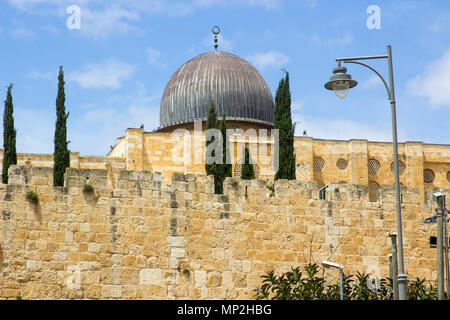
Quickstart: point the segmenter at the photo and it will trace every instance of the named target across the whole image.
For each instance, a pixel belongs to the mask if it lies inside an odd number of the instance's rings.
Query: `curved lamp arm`
[[[370,66],[366,64],[360,62],[349,60],[345,60],[344,63],[351,63],[358,64],[364,66],[368,68],[377,74],[379,77],[383,82],[387,92],[388,98],[388,100],[391,100],[392,102],[390,90],[388,85],[384,78],[382,77],[380,73]]]

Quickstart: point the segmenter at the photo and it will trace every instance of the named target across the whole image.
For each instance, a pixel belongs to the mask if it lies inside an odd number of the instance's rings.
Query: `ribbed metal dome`
[[[224,110],[228,120],[247,121],[272,126],[274,103],[272,94],[266,82],[257,70],[249,63],[236,55],[224,52],[215,51],[202,54],[188,61],[175,72],[166,86],[160,105],[160,127],[163,128],[178,124],[193,122],[198,119],[205,120],[212,100],[218,109],[218,116],[222,116]]]

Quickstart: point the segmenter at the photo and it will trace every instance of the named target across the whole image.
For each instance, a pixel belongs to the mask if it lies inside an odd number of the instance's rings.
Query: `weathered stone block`
[[[168,237],[167,238],[167,245],[171,247],[184,247],[186,246],[186,242],[184,237],[178,236],[170,236]]]
[[[88,246],[88,252],[93,253],[99,253],[101,249],[101,248],[100,244],[94,243],[89,243]]]
[[[195,282],[195,286],[201,288],[206,287],[207,279],[207,272],[203,270],[195,270],[194,275]]]
[[[174,258],[185,258],[186,256],[186,249],[184,248],[172,247],[170,256]]]
[[[161,269],[143,269],[140,271],[139,278],[139,284],[142,285],[161,285],[163,282],[163,273]]]
[[[222,284],[222,274],[219,272],[215,271],[211,271],[207,273],[207,282],[206,284],[208,288],[217,287],[221,286]]]
[[[118,285],[103,285],[101,288],[101,294],[102,298],[121,298],[122,296],[122,286]]]
[[[174,173],[172,176],[172,185],[175,182],[179,181],[183,182],[186,181],[186,176],[184,174],[180,173]]]

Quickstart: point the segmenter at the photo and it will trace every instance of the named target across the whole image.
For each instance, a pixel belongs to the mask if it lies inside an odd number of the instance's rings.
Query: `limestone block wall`
[[[309,137],[295,137],[294,142],[296,161],[296,176],[298,181],[315,182],[321,187],[332,183],[368,185],[375,194],[381,186],[393,185],[395,180],[393,169],[393,155],[392,142],[372,142],[354,139],[347,141],[313,139]],[[124,162],[126,158],[126,170],[161,171],[166,179],[169,184],[173,173],[185,173],[204,174],[205,138],[202,131],[197,132],[191,131],[174,135],[170,132],[146,132],[142,129],[128,129],[125,135],[110,153],[110,157],[122,156]],[[398,144],[400,184],[418,190],[421,196],[421,202],[426,203],[429,199],[425,196],[434,188],[450,188],[450,146],[427,144],[419,142],[406,142]],[[230,147],[233,158],[233,171],[241,157],[242,145],[248,145],[253,158],[258,166],[259,178],[265,179],[273,177],[275,173],[272,166],[272,155],[275,143],[273,136],[256,142],[247,132],[242,136],[230,136]],[[377,196],[373,195],[371,199],[376,200]],[[261,153],[268,157],[260,157]]]
[[[336,141],[332,140],[317,140],[307,137],[295,137],[295,143],[297,166],[297,179],[307,181],[315,181],[323,186],[332,183],[348,183],[362,185],[376,185],[377,187],[393,185],[395,180],[393,169],[393,154],[392,143],[384,142],[369,142],[365,140]],[[407,142],[398,144],[400,183],[413,189],[417,189],[421,196],[421,202],[426,204],[429,199],[426,195],[436,188],[450,188],[450,149],[448,145],[440,145],[424,144],[420,142]]]
[[[101,156],[84,156],[77,152],[70,152],[70,164],[71,168],[84,169],[105,169],[111,172],[111,180],[114,175],[116,180],[119,171],[127,168],[126,167],[125,158],[111,156],[107,157]],[[17,165],[22,166],[27,166],[51,168],[53,167],[53,154],[41,154],[19,153],[17,155]],[[3,164],[3,156],[4,150],[0,148],[0,171]],[[112,180],[109,183],[114,184]]]
[[[197,132],[184,130],[178,133],[174,134],[170,132],[146,132],[142,129],[127,129],[125,137],[120,140],[109,155],[116,157],[125,149],[126,166],[127,170],[150,171],[155,171],[162,172],[166,179],[166,183],[170,183],[171,177],[174,173],[183,173],[200,174],[205,173],[205,137],[202,131]],[[251,153],[251,158],[258,166],[258,171],[261,177],[267,178],[276,174],[272,168],[272,151],[273,139],[269,137],[257,140],[255,137],[251,137],[244,135],[229,136],[230,156],[233,168],[243,159],[243,147],[248,145]],[[252,129],[255,135],[256,130]],[[270,131],[266,134],[270,135]]]
[[[124,137],[119,138],[118,142],[107,156],[83,156],[76,152],[71,152],[71,168],[82,169],[103,169],[108,171],[108,187],[115,188],[120,170],[153,171],[162,173],[166,184],[170,184],[174,173],[193,174],[205,174],[205,134],[200,130],[194,132],[185,130],[176,134],[169,132],[145,132],[142,128],[137,129],[127,129]],[[366,140],[352,140],[346,141],[314,139],[310,137],[295,137],[294,142],[296,161],[296,180],[307,182],[316,182],[320,188],[331,183],[368,185],[372,193],[370,200],[378,201],[380,187],[394,184],[392,143],[386,142],[370,142]],[[421,203],[427,203],[430,199],[429,194],[436,188],[450,189],[450,145],[425,144],[420,142],[407,142],[398,144],[400,172],[400,183],[408,188],[417,189],[421,197]],[[258,179],[271,179],[275,174],[272,160],[275,149],[275,138],[271,136],[257,139],[249,134],[252,128],[243,128],[248,130],[242,134],[238,133],[230,137],[230,151],[233,167],[233,175],[239,175],[239,161],[243,159],[242,150],[245,145],[249,147],[252,159],[257,163]],[[48,154],[18,154],[18,165],[38,167],[53,167],[53,156]],[[0,169],[4,151],[0,149]],[[253,129],[254,134],[261,133]]]
[[[273,269],[279,272],[313,261],[328,260],[343,264],[346,272],[367,272],[379,277],[388,276],[389,232],[396,231],[394,193],[392,188],[382,187],[379,202],[368,202],[368,186],[352,184],[331,184],[325,200],[318,200],[318,183],[280,180],[271,187],[264,181],[244,181],[232,178],[226,179],[224,195],[214,195],[213,177],[189,174],[174,174],[169,185],[159,172],[120,171],[113,187],[109,182],[107,170],[69,169],[66,173],[66,186],[52,188],[52,168],[11,166],[9,185],[0,185],[0,299],[47,299],[251,299],[263,273]],[[436,248],[430,248],[429,237],[435,235],[435,225],[419,223],[435,213],[431,204],[420,204],[420,190],[403,187],[403,225],[405,253],[405,267],[409,278],[424,277],[430,281],[436,278]],[[30,189],[39,195],[39,204],[32,204],[25,196]],[[94,187],[94,194],[83,193],[83,187],[87,182]]]
[[[80,156],[79,152],[71,152],[70,157],[70,167],[78,169],[104,169],[107,173],[108,185],[110,188],[114,188],[116,182],[120,171],[126,168],[125,158],[115,157],[111,156],[107,157],[99,156]],[[17,156],[17,166],[34,167],[53,168],[53,155],[49,154],[29,154],[19,153]],[[4,150],[0,148],[0,171],[3,164],[3,154]]]

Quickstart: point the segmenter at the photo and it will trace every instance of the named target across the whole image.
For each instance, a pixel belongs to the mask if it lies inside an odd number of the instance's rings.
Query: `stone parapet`
[[[319,198],[317,182],[258,180],[225,179],[224,195],[215,195],[213,176],[175,173],[168,184],[164,175],[156,172],[119,171],[114,188],[109,184],[107,170],[67,169],[65,187],[52,187],[52,169],[12,165],[9,171],[10,184],[0,186],[0,299],[154,299],[252,299],[255,288],[261,284],[260,276],[272,269],[281,272],[305,263],[331,260],[343,265],[347,273],[365,272],[381,278],[388,276],[389,233],[396,231],[395,194],[392,186],[381,186],[379,200],[371,203],[367,185],[329,183],[324,199]],[[421,204],[421,191],[417,188],[402,187],[402,204],[405,269],[410,279],[418,277],[433,281],[436,277],[436,248],[430,248],[429,238],[436,235],[435,225],[419,223],[435,213],[433,204]],[[25,196],[30,189],[38,194],[39,203],[33,203]],[[94,188],[93,193],[83,193],[83,186],[88,183]],[[449,195],[450,190],[438,189]]]

